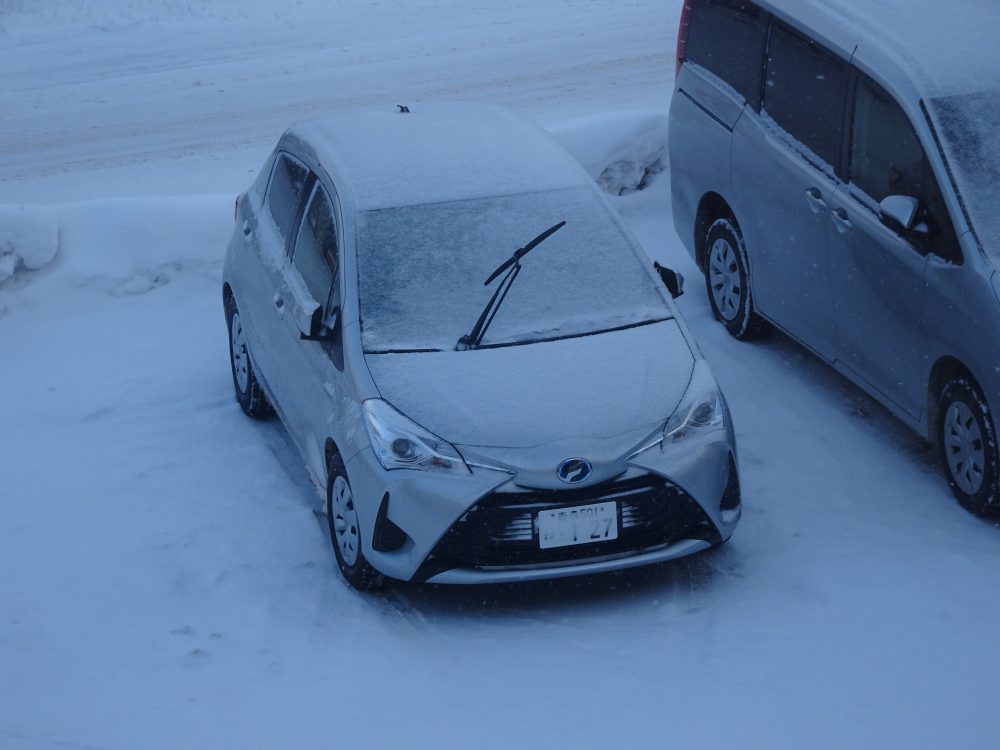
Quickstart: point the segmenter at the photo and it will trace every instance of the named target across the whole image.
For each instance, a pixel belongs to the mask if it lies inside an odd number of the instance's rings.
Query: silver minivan
[[[1000,4],[975,0],[856,3],[851,0],[686,0],[678,38],[676,86],[669,115],[673,213],[679,234],[703,271],[713,312],[734,337],[749,340],[774,324],[835,367],[940,448],[943,467],[956,498],[971,511],[991,516],[1000,512],[996,431],[993,415],[1000,409],[1000,375],[995,348],[1000,340],[1000,72],[991,37],[1000,26]]]
[[[264,417],[277,410],[325,498],[325,512],[337,562],[346,579],[361,590],[376,587],[384,578],[449,583],[509,582],[602,572],[673,559],[722,543],[732,535],[742,511],[734,435],[725,400],[672,303],[681,281],[667,268],[657,271],[587,174],[546,132],[500,107],[455,104],[345,111],[285,133],[252,187],[237,199],[236,225],[224,265],[223,294],[236,399],[249,416]]]

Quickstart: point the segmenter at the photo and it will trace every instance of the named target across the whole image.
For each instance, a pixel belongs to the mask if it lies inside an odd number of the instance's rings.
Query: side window
[[[686,49],[686,59],[705,68],[734,88],[745,99],[756,106],[760,85],[760,71],[767,26],[765,13],[754,3],[747,0],[697,0],[692,8],[691,28]]]
[[[308,169],[297,160],[284,153],[279,153],[269,183],[265,203],[270,214],[283,238],[288,241],[299,204],[302,199],[309,173]]]
[[[304,281],[314,300],[325,306],[327,302],[335,279],[338,262],[336,226],[331,202],[324,188],[317,181],[303,216],[296,240],[292,262]]]
[[[878,204],[891,194],[918,198],[924,211],[922,219],[927,224],[929,236],[926,243],[928,249],[949,260],[960,259],[960,247],[945,202],[919,139],[904,111],[888,92],[865,75],[859,73],[856,91],[849,166],[849,180]]]
[[[924,177],[924,151],[905,113],[886,91],[865,76],[859,76],[856,92],[849,173],[849,180],[878,203],[893,194],[917,198],[921,196]]]
[[[843,106],[846,96],[848,69],[844,62],[818,44],[779,24],[773,23],[767,57],[765,81],[762,106],[775,122],[822,161],[839,172],[841,141],[843,126]]]

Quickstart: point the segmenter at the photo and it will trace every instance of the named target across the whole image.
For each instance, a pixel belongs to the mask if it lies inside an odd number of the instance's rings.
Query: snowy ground
[[[493,590],[393,586],[381,597],[358,596],[339,580],[327,539],[312,513],[314,490],[279,424],[250,423],[232,398],[218,280],[234,197],[285,124],[346,103],[464,98],[509,103],[551,127],[598,178],[620,180],[638,156],[653,167],[662,153],[677,1],[452,3],[444,0],[323,4],[298,0],[287,22],[262,2],[138,0],[124,18],[111,0],[48,4],[0,0],[0,267],[19,268],[0,288],[0,509],[0,748],[552,747],[995,748],[1000,727],[997,703],[1000,531],[963,513],[952,501],[930,450],[854,388],[782,336],[758,345],[737,344],[712,322],[701,283],[670,226],[667,174],[654,175],[648,190],[615,199],[651,255],[684,271],[690,285],[681,305],[729,398],[740,438],[746,511],[742,525],[726,548],[660,568],[585,580]]]

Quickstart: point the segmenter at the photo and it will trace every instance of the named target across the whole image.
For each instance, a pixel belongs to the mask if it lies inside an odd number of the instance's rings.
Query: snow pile
[[[34,270],[43,267],[55,258],[59,247],[59,227],[55,215],[48,208],[19,206],[0,206],[0,284],[10,278],[21,268]]]
[[[602,189],[612,195],[620,196],[646,189],[655,177],[666,170],[668,163],[668,119],[665,112],[618,112],[581,118],[551,129],[552,133],[573,156],[581,163]]]

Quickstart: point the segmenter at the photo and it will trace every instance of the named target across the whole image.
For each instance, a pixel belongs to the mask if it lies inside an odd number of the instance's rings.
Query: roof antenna
[[[402,105],[396,105],[398,108],[400,113],[410,113],[410,108],[409,110],[408,106]]]

